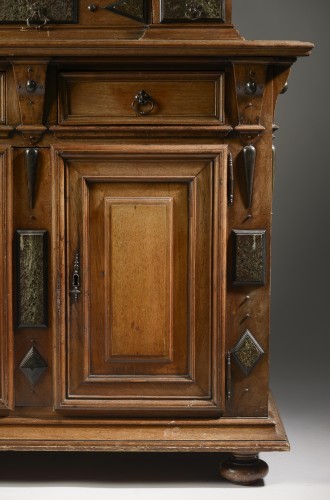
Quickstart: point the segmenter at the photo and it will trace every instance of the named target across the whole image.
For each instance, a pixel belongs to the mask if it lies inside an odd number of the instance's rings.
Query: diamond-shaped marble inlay
[[[38,351],[35,346],[32,346],[20,364],[20,369],[32,385],[36,383],[48,367],[47,363],[42,357]]]
[[[248,375],[262,356],[265,353],[250,331],[246,330],[242,337],[233,349],[232,353],[237,363],[244,373]]]

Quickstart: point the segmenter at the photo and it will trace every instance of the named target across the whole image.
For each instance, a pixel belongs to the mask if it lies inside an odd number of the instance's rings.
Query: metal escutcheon
[[[153,111],[155,104],[155,103],[152,98],[146,91],[142,90],[137,93],[132,102],[132,107],[136,114],[139,115],[143,116],[148,115]]]

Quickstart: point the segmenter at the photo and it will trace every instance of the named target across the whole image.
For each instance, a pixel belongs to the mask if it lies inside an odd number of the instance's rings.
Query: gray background
[[[299,60],[293,68],[288,93],[280,98],[275,122],[281,127],[276,135],[277,157],[277,176],[274,195],[271,362],[271,384],[292,444],[292,452],[283,454],[275,453],[263,455],[271,467],[264,488],[240,488],[218,480],[217,469],[219,457],[207,455],[151,455],[70,455],[0,454],[0,496],[5,499],[17,499],[22,497],[26,500],[69,498],[74,494],[80,500],[109,498],[154,500],[173,499],[206,500],[224,497],[231,499],[304,499],[330,500],[330,415],[329,360],[330,356],[329,299],[330,268],[329,263],[330,168],[329,161],[330,132],[328,127],[330,106],[328,101],[330,32],[330,0],[234,0],[234,22],[246,39],[280,39],[312,41],[317,45],[311,57]]]

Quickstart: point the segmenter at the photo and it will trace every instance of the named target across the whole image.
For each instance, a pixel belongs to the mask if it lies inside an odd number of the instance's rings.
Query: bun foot
[[[233,453],[227,460],[223,462],[220,468],[220,475],[224,478],[233,483],[246,486],[255,484],[261,481],[267,474],[269,469],[267,463],[259,459],[257,454],[245,454]]]

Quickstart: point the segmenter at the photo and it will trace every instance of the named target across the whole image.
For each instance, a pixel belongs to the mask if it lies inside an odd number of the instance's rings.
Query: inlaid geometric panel
[[[44,20],[45,16],[48,20],[48,23],[73,23],[77,21],[77,0],[0,0],[0,23],[21,22],[26,23],[27,18],[31,18],[33,22]]]
[[[235,285],[263,285],[265,282],[265,230],[233,230],[233,242],[234,246],[233,251],[233,281]]]
[[[162,22],[181,22],[212,21],[223,22],[225,15],[224,0],[185,0],[181,1],[175,0],[162,0]]]
[[[16,239],[17,269],[16,273],[17,293],[17,314],[16,319],[17,327],[46,327],[47,321],[47,231],[41,230],[17,230],[15,235]]]
[[[38,381],[41,376],[46,370],[48,366],[46,362],[42,357],[38,351],[35,346],[32,346],[20,364],[20,369],[22,372],[32,385],[33,385]]]
[[[146,17],[147,17],[146,4],[146,0],[117,0],[117,1],[105,7],[105,9],[117,14],[142,22],[147,22]]]
[[[238,365],[246,375],[248,375],[265,352],[263,350],[250,331],[246,330],[241,339],[231,351]]]

